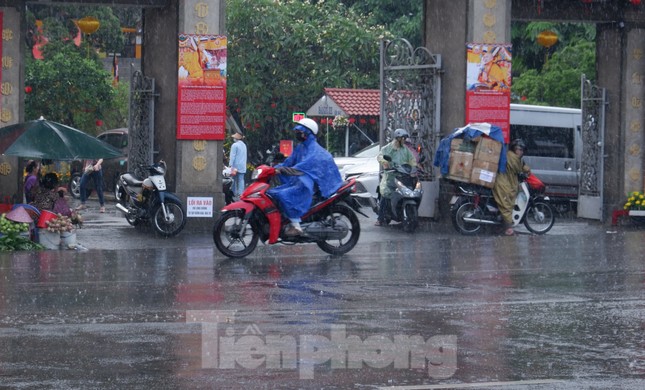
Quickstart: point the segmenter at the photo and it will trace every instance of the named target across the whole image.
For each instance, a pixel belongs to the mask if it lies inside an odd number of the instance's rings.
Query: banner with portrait
[[[226,79],[227,57],[227,40],[225,36],[214,35],[180,34],[178,40],[179,50],[178,73],[178,92],[177,139],[191,140],[224,140],[226,133]]]
[[[512,48],[511,44],[491,44],[467,43],[467,62],[466,123],[477,123],[486,122],[498,126],[502,129],[505,141],[510,142],[510,99],[512,75],[511,74]]]

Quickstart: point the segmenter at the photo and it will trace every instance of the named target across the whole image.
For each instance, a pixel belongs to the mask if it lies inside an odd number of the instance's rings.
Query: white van
[[[524,160],[531,168],[533,173],[546,184],[546,194],[556,201],[577,201],[578,195],[579,172],[582,150],[581,125],[582,118],[581,109],[515,104],[511,104],[510,111],[510,139],[522,138],[527,146],[524,156]]]

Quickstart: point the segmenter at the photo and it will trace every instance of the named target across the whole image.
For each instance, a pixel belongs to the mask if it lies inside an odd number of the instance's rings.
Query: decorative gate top
[[[432,157],[439,139],[440,85],[441,57],[431,53],[428,49],[421,47],[414,49],[407,40],[401,38],[391,41],[381,41],[381,127],[380,141],[382,145],[390,141],[392,132],[398,128],[405,128],[411,135],[410,141],[423,161],[420,165],[422,169],[422,180],[432,180],[436,178],[432,164]]]

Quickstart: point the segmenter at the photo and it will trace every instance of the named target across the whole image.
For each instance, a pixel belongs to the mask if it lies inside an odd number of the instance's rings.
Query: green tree
[[[410,42],[415,48],[423,45],[423,28],[422,24],[423,18],[423,0],[400,0],[396,1],[386,0],[342,0],[342,3],[353,9],[357,14],[366,15],[369,25],[375,26],[379,25],[383,26],[397,38],[404,38]]]
[[[540,71],[533,69],[525,71],[522,75],[513,79],[512,93],[523,102],[529,104],[542,104],[566,107],[580,107],[580,91],[581,75],[585,74],[589,80],[595,80],[595,43],[586,41],[578,41],[554,53]]]
[[[513,62],[512,66],[513,78],[513,101],[522,103],[573,107],[580,107],[580,76],[584,73],[590,81],[595,79],[595,25],[586,23],[517,22],[512,22]],[[558,36],[558,42],[548,49],[539,45],[537,39],[539,33],[546,30],[554,31]]]
[[[228,0],[227,5],[228,47],[227,82],[228,104],[230,110],[247,131],[250,150],[263,150],[280,139],[291,136],[285,130],[290,129],[292,112],[305,112],[321,95],[325,87],[367,88],[377,88],[379,81],[379,39],[387,34],[383,27],[370,27],[366,17],[359,15],[336,0],[330,0],[317,3],[299,0],[256,0],[251,2],[244,0]]]
[[[105,113],[113,109],[114,105],[114,91],[112,87],[110,74],[102,68],[102,63],[87,57],[83,51],[71,43],[49,43],[44,60],[37,60],[27,57],[25,71],[25,84],[31,88],[31,92],[26,95],[25,102],[25,115],[27,119],[36,119],[40,116],[78,128],[90,134],[96,134],[96,119],[102,119]]]
[[[119,19],[110,7],[82,6],[54,6],[31,4],[26,12],[29,35],[28,46],[31,50],[39,34],[44,35],[50,42],[69,41],[78,35],[79,30],[75,22],[86,16],[93,16],[99,20],[100,26],[96,32],[90,35],[83,35],[84,44],[89,43],[92,47],[105,52],[119,52],[123,49],[125,42],[125,37],[121,30],[121,25]],[[37,19],[42,21],[42,29],[39,30],[36,24]],[[120,14],[124,14],[122,10]]]

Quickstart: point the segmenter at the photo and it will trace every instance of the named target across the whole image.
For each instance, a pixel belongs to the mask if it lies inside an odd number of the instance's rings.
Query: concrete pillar
[[[455,128],[464,125],[465,117],[466,69],[466,44],[470,42],[483,43],[510,43],[511,0],[425,0],[424,35],[425,45],[431,52],[442,55],[443,69],[441,99],[441,127],[443,134],[447,134]]]
[[[142,63],[143,72],[146,76],[155,78],[158,95],[155,107],[155,150],[159,151],[157,158],[170,162],[167,177],[170,186],[185,203],[189,197],[213,197],[215,201],[213,208],[215,212],[224,204],[221,186],[222,156],[223,145],[222,141],[184,140],[176,140],[177,118],[178,46],[178,33],[225,35],[225,1],[215,0],[171,0],[169,6],[162,9],[146,9],[144,19],[144,47]],[[187,230],[206,230],[212,227],[213,220],[209,218],[189,218],[186,226]]]
[[[624,160],[624,181],[623,194],[627,194],[633,191],[643,191],[643,134],[645,122],[645,28],[634,28],[627,31],[626,42],[623,84],[622,89],[625,101],[624,110],[624,116],[625,120],[621,130],[624,135],[624,147],[625,151]]]
[[[617,209],[623,197],[625,171],[623,165],[625,152],[623,130],[624,124],[625,100],[621,88],[624,82],[624,72],[620,70],[625,68],[625,56],[623,48],[624,31],[613,25],[598,25],[597,31],[596,63],[597,71],[596,82],[598,86],[606,89],[606,97],[607,101],[605,117],[604,170],[604,179],[603,190],[604,196],[603,207],[605,220],[611,215],[611,211]]]
[[[613,25],[599,25],[597,41],[597,84],[607,90],[607,113],[605,122],[604,199],[605,221],[613,210],[621,209],[629,192],[636,191],[643,191],[643,151],[645,124],[645,29],[639,27]]]
[[[24,84],[23,55],[24,47],[21,32],[21,24],[23,20],[18,3],[15,7],[0,7],[2,26],[1,30],[2,36],[0,41],[2,62],[0,86],[0,128],[23,121],[24,113]],[[18,157],[0,156],[0,202],[4,202],[6,196],[11,197],[11,203],[22,203],[22,166]]]

